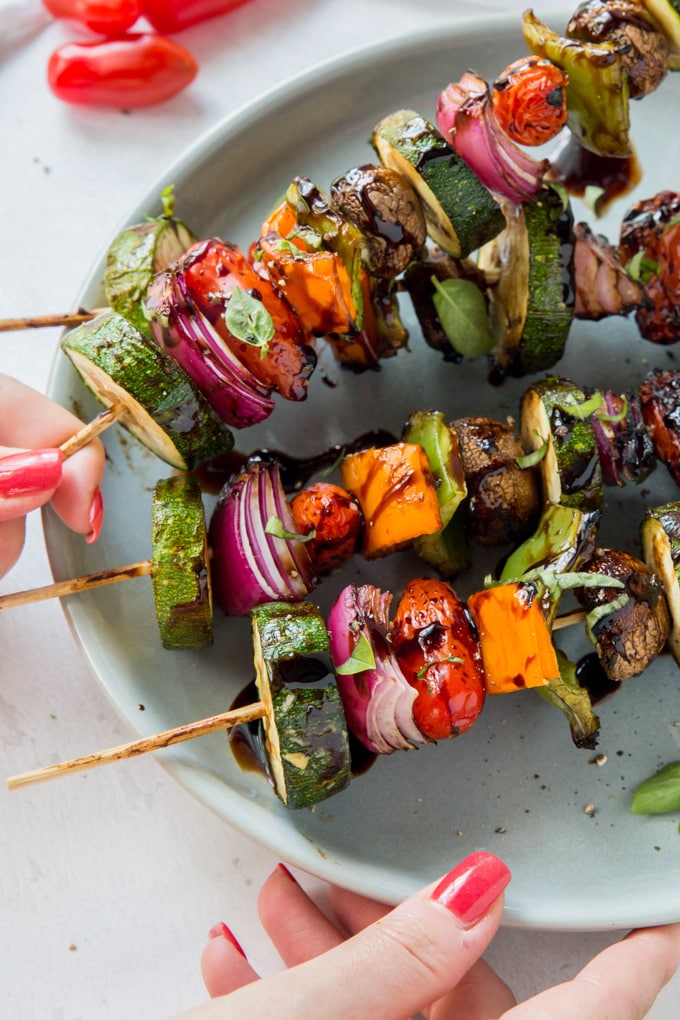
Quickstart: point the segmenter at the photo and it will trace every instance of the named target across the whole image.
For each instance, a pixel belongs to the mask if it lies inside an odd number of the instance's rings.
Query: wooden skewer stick
[[[552,630],[557,630],[582,622],[586,619],[586,612],[582,609],[575,609],[571,611],[563,613],[555,618],[552,624]]]
[[[69,313],[32,316],[10,319],[0,319],[0,332],[22,330],[37,328],[78,325],[93,318],[106,309],[98,308],[88,311],[80,308],[77,312]]]
[[[123,403],[110,405],[75,434],[63,443],[60,448],[63,453],[65,459],[71,456],[88,444],[94,438],[111,426],[122,417],[125,409]]]
[[[66,774],[89,769],[115,761],[126,759],[164,748],[178,743],[264,717],[267,709],[261,700],[249,705],[222,713],[147,737],[120,745],[92,754],[36,769],[6,779],[9,790],[44,781]]]
[[[0,596],[0,611],[59,597],[63,597],[137,577],[151,575],[153,562],[149,559],[140,561],[124,566],[116,567],[30,589]]]

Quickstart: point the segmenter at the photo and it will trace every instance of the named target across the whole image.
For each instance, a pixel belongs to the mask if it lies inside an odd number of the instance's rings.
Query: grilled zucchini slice
[[[155,487],[152,502],[152,563],[151,576],[156,616],[162,643],[165,648],[178,650],[203,648],[213,643],[213,611],[205,517],[200,487],[197,481],[191,477],[178,475],[159,481]]]
[[[487,277],[491,327],[498,341],[491,357],[502,374],[520,376],[552,368],[563,355],[574,314],[575,300],[573,216],[569,202],[565,208],[562,196],[554,188],[545,188],[538,200],[520,207],[505,205],[506,229],[478,252],[478,267]]]
[[[422,201],[429,237],[445,251],[457,258],[465,257],[495,236],[504,228],[504,219],[499,204],[470,167],[448,143],[434,125],[415,111],[404,109],[388,115],[375,126],[371,141],[382,163],[403,175]]]
[[[671,630],[667,643],[676,661],[680,664],[680,502],[676,501],[646,510],[641,526],[641,537],[643,556],[646,565],[659,579],[663,587],[671,617]]]
[[[545,451],[539,463],[544,502],[570,507],[584,512],[601,510],[604,502],[604,487],[596,438],[589,416],[582,413],[588,404],[582,390],[569,380],[557,377],[549,377],[532,384],[526,391],[521,402],[521,434],[523,443],[528,450],[539,451],[545,443]]]
[[[233,435],[180,367],[153,342],[140,332],[123,316],[114,312],[104,312],[70,332],[62,340],[62,348],[87,386],[98,400],[107,407],[122,405],[123,413],[119,420],[124,427],[162,460],[179,470],[192,470],[233,447]]]
[[[309,807],[348,787],[351,767],[348,732],[329,649],[329,639],[325,624],[317,607],[308,602],[293,603],[273,602],[254,608],[251,613],[256,683],[266,711],[262,721],[271,779],[278,797],[290,808]]]

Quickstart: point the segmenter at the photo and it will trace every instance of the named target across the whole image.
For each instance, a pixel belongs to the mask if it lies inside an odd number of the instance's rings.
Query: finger
[[[333,886],[330,890],[330,903],[333,916],[342,929],[349,935],[354,935],[386,915],[391,910],[389,906],[348,890]]]
[[[428,1014],[428,1020],[487,1020],[491,1017],[499,1017],[515,1004],[516,1000],[511,990],[507,985],[484,960],[477,960],[454,989],[437,1002]]]
[[[54,447],[58,446],[82,428],[83,422],[68,410],[37,391],[0,372],[0,405],[2,412],[0,419],[0,445],[27,448]]]
[[[541,993],[506,1013],[502,1020],[543,1020],[547,1015],[553,1020],[572,1020],[575,1016],[582,1020],[640,1020],[646,1015],[663,986],[670,980],[680,965],[680,924],[637,931],[600,953],[572,980]]]
[[[47,502],[62,480],[63,466],[63,458],[60,450],[53,448],[34,450],[16,450],[12,448],[0,447],[0,522],[23,516]]]
[[[212,997],[224,996],[245,985],[258,980],[259,976],[248,962],[244,951],[237,939],[225,923],[221,922],[210,928],[208,941],[204,948],[201,958],[201,971],[208,994]]]
[[[277,974],[258,985],[241,988],[224,1004],[214,999],[200,1017],[276,1016],[278,1020],[299,1020],[299,1016],[317,1016],[322,1002],[324,1020],[336,1020],[357,1015],[395,1020],[418,1013],[452,989],[485,950],[499,926],[502,914],[502,891],[511,877],[505,865],[491,854],[480,852],[469,856],[436,885],[414,895],[377,922],[334,949],[306,963]]]
[[[0,373],[0,444],[9,447],[28,449],[56,448],[81,429],[84,423],[64,408],[38,392],[12,378]],[[68,527],[77,532],[88,535],[101,523],[102,510],[97,491],[103,477],[105,464],[104,446],[99,439],[95,439],[64,463],[61,483],[52,500],[56,512]]]
[[[295,966],[338,946],[344,939],[343,934],[326,917],[317,905],[313,902],[284,865],[279,864],[263,885],[259,896],[258,909],[263,926],[286,966]]]
[[[71,530],[87,536],[89,541],[95,541],[101,529],[103,518],[103,503],[100,486],[104,472],[104,460],[103,447],[97,439],[64,463],[62,482],[51,501],[56,513]]]
[[[0,578],[5,576],[17,561],[23,548],[25,536],[25,517],[16,518],[0,524]]]

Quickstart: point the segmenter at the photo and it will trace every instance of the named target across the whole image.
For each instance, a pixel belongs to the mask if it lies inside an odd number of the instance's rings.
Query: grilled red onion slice
[[[426,740],[413,719],[413,706],[417,693],[404,677],[391,649],[387,636],[389,625],[389,610],[393,595],[370,585],[357,586],[351,584],[343,589],[330,610],[328,624],[332,656],[337,669],[351,658],[362,634],[372,650],[375,666],[350,674],[338,673],[337,680],[348,726],[354,734],[371,752],[388,755],[396,750],[407,750]]]
[[[278,536],[267,532],[267,524],[273,520],[277,520],[283,533],[295,534],[295,523],[281,482],[278,464],[274,462],[253,462],[223,487],[212,515],[209,528],[209,542],[211,550],[211,578],[215,601],[227,615],[246,615],[254,607],[270,601],[302,601],[317,583],[305,544],[298,539]]]
[[[247,370],[221,338],[206,316],[195,307],[187,297],[182,274],[167,270],[157,275],[148,292],[145,302],[145,310],[153,337],[157,344],[172,357],[191,378],[221,418],[233,427],[243,428],[266,419],[275,407],[268,390]]]
[[[537,160],[518,147],[500,126],[494,114],[489,87],[485,80],[473,72],[467,71],[458,82],[449,84],[440,95],[437,103],[436,122],[441,133],[475,172],[482,183],[494,193],[517,205],[537,199],[541,189],[543,178],[549,167],[548,159]]]
[[[643,422],[640,398],[635,392],[620,394],[610,391],[603,391],[603,407],[590,417],[597,445],[605,485],[622,486],[628,481],[639,483],[649,476],[656,466],[656,457],[652,441]]]

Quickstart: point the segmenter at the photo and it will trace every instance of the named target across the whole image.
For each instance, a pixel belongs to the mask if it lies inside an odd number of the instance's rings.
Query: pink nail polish
[[[236,938],[227,925],[223,922],[218,922],[209,930],[209,939],[224,938],[234,946],[244,959],[246,958],[246,954]]]
[[[94,493],[89,514],[90,531],[86,537],[87,544],[95,543],[100,535],[104,514],[103,500],[101,491],[98,486]]]
[[[0,497],[9,498],[54,490],[59,485],[62,475],[63,452],[58,448],[45,448],[10,455],[0,459]]]
[[[441,903],[457,917],[464,927],[470,927],[482,918],[509,883],[511,874],[504,862],[494,855],[480,850],[471,854],[458,864],[438,885],[432,893],[432,898]]]
[[[292,883],[298,884],[294,876],[284,863],[279,862],[277,865],[277,869],[289,879]]]

